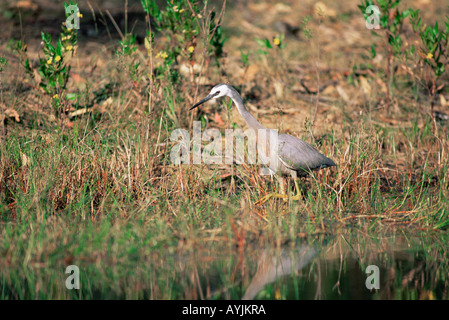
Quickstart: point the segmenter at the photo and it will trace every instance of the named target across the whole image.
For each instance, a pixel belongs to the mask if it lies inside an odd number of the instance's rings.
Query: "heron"
[[[321,153],[308,143],[294,136],[280,133],[277,137],[277,149],[278,167],[273,170],[279,173],[283,176],[291,176],[294,180],[296,190],[296,194],[291,200],[301,200],[301,193],[298,184],[298,178],[307,176],[313,171],[332,167],[337,165],[332,160]],[[191,107],[190,110],[194,109],[207,101],[227,96],[232,100],[238,111],[250,129],[255,130],[267,130],[268,133],[273,130],[264,127],[245,107],[242,98],[235,88],[227,84],[218,84],[212,88],[209,94]],[[267,201],[272,197],[286,200],[289,197],[285,194],[271,193],[261,198],[256,204],[261,204]],[[281,189],[283,189],[283,185],[281,182]]]

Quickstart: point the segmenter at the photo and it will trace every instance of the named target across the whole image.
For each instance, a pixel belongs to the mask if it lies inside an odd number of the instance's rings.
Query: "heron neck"
[[[238,93],[237,91],[233,91],[230,97],[236,106],[240,114],[245,121],[248,126],[253,129],[266,129],[263,125],[259,123],[255,117],[251,115],[244,105],[241,97]]]

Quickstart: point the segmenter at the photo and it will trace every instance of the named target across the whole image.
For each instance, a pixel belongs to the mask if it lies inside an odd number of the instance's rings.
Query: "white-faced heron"
[[[331,167],[336,165],[332,160],[322,154],[313,147],[299,138],[290,135],[280,134],[277,137],[278,146],[277,151],[277,155],[279,162],[278,167],[274,170],[284,175],[290,175],[294,178],[297,195],[292,198],[292,200],[300,200],[301,194],[297,182],[298,176],[306,176],[313,170],[317,170]],[[252,116],[244,106],[241,96],[232,86],[225,84],[219,84],[214,87],[206,97],[189,109],[191,110],[211,99],[218,98],[226,96],[231,98],[243,118],[249,127],[256,131],[261,130],[274,131],[271,129],[267,129]],[[271,197],[287,199],[287,195],[274,193],[265,196],[256,203],[261,203],[266,202]]]

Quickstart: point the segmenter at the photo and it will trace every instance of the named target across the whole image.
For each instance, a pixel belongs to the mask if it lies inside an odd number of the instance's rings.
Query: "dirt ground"
[[[341,1],[337,3],[330,1],[286,1],[282,2],[228,1],[223,22],[226,37],[225,50],[224,76],[216,77],[216,82],[227,82],[241,87],[243,96],[247,95],[247,106],[264,125],[302,136],[312,134],[319,137],[331,131],[340,135],[345,121],[356,122],[368,113],[374,122],[389,123],[394,126],[407,126],[411,118],[399,115],[393,117],[386,112],[379,95],[385,95],[385,83],[380,79],[371,79],[362,75],[355,86],[348,83],[347,78],[353,67],[369,54],[370,43],[378,43],[382,39],[377,38],[367,29],[355,1]],[[138,42],[142,45],[146,27],[145,16],[139,1],[79,1],[81,11],[84,15],[79,33],[79,47],[72,71],[74,80],[80,85],[88,75],[98,73],[106,64],[116,48],[120,35],[117,26],[123,33],[126,25],[137,37]],[[37,0],[27,1],[7,1],[0,5],[3,13],[0,18],[3,31],[0,35],[0,49],[13,66],[17,59],[6,47],[10,39],[19,39],[23,36],[26,40],[30,58],[37,64],[40,46],[40,32],[45,31],[57,37],[63,12],[61,1]],[[281,53],[282,60],[271,66],[273,57],[258,54],[259,47],[254,39],[271,39],[281,33],[285,33],[287,46]],[[402,2],[401,7],[420,8],[424,17],[443,17],[448,11],[444,1],[417,0]],[[249,53],[250,66],[245,69],[241,62],[241,52]],[[380,66],[386,62],[381,50],[373,62]],[[438,111],[449,115],[449,104],[440,104]],[[305,39],[304,29],[310,27],[313,32],[311,39]],[[237,124],[244,125],[234,110],[233,119]],[[303,19],[307,16],[315,17],[306,27]],[[216,125],[221,126],[223,115],[216,117]],[[222,2],[214,0],[211,5],[219,8]],[[307,126],[306,121],[313,122],[312,132]],[[259,77],[267,70],[271,70],[267,76]],[[104,79],[93,85],[98,86],[103,85]],[[397,104],[409,103],[397,100]],[[5,72],[2,77],[9,76]]]

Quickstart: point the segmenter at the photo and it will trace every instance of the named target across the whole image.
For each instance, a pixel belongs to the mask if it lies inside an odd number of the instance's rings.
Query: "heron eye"
[[[218,91],[214,94],[216,95],[220,94],[220,91]]]

